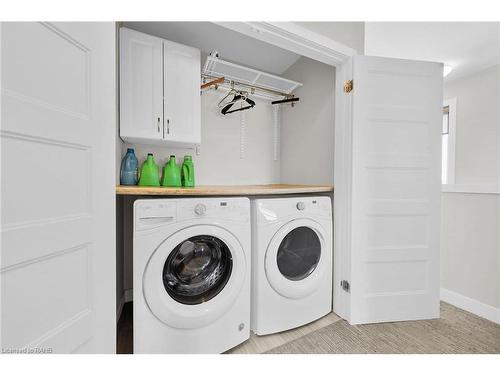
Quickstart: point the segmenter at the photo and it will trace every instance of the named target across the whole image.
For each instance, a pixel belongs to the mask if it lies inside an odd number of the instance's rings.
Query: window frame
[[[446,185],[455,184],[455,162],[456,130],[456,110],[457,98],[452,98],[444,100],[443,105],[443,109],[448,106],[448,149],[447,172],[447,179],[446,184],[442,183],[442,185]]]

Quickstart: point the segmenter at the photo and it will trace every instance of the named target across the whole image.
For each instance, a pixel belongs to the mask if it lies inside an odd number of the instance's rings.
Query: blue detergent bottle
[[[128,148],[125,156],[123,157],[121,165],[120,180],[121,185],[137,185],[138,179],[138,160],[134,152],[134,148]]]

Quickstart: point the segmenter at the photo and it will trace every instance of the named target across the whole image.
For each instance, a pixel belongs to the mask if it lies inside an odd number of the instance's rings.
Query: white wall
[[[294,92],[301,100],[295,107],[283,106],[281,110],[281,143],[280,147],[281,169],[281,183],[311,184],[333,184],[334,144],[334,106],[335,68],[331,66],[303,57],[296,61],[282,76],[303,83],[302,87]]]
[[[441,286],[444,290],[442,299],[492,320],[500,321],[500,194],[480,194],[445,192],[442,196],[441,281]],[[444,83],[444,99],[457,98],[456,140],[456,160],[455,183],[461,185],[500,185],[500,66],[494,66],[476,74]]]
[[[217,105],[226,92],[222,90],[209,90],[202,95],[201,106],[202,136],[200,155],[196,155],[194,150],[134,144],[125,144],[121,155],[129,146],[134,148],[140,164],[145,160],[147,153],[152,152],[158,165],[162,167],[168,160],[170,154],[175,154],[177,162],[181,165],[184,154],[190,154],[194,157],[196,185],[257,184],[264,184],[275,183],[279,181],[280,161],[273,161],[273,117],[272,108],[269,102],[256,100],[256,106],[252,109],[245,111],[246,123],[245,129],[246,139],[244,146],[244,157],[240,159],[240,113],[221,115]]]
[[[480,194],[444,193],[442,197],[441,281],[441,287],[493,307],[500,309],[500,194]]]
[[[294,22],[297,24],[317,33],[325,36],[354,49],[360,54],[364,54],[365,48],[365,22]]]
[[[500,185],[500,64],[472,75],[445,83],[444,88],[444,99],[457,98],[456,143],[456,159],[455,184],[495,184]]]

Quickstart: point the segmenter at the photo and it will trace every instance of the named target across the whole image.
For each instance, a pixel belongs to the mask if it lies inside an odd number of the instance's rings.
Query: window
[[[450,99],[445,101],[443,107],[442,130],[442,184],[455,184],[455,155],[456,113],[456,99]]]
[[[442,183],[444,184],[448,183],[448,153],[449,131],[449,106],[445,106],[443,109],[442,137]]]

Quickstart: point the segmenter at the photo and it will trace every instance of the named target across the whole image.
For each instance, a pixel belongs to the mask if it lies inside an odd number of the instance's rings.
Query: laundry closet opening
[[[144,141],[143,135],[123,137],[124,118],[122,114],[117,132],[116,157],[116,183],[120,183],[120,163],[127,150],[133,148],[140,167],[150,153],[161,170],[173,154],[179,163],[187,155],[191,155],[194,166],[196,185],[265,185],[270,184],[333,185],[334,166],[335,67],[314,60],[209,22],[124,22],[119,24],[120,31],[124,28],[172,42],[174,47],[180,45],[199,50],[199,72],[173,65],[167,68],[178,72],[168,94],[164,94],[164,107],[168,100],[175,102],[177,96],[184,95],[181,86],[187,81],[193,81],[200,85],[200,108],[181,107],[175,108],[175,116],[180,116],[187,111],[191,119],[199,111],[200,133],[198,142],[164,142],[156,140]],[[133,299],[133,206],[136,196],[118,195],[117,201],[117,290],[118,352],[132,352],[131,303]],[[156,122],[157,117],[152,117],[153,131],[163,136],[175,126],[174,120],[168,119],[167,110],[162,108],[161,128]],[[212,73],[218,69],[225,69],[225,82]],[[202,84],[209,84],[218,78],[218,83],[201,89]],[[216,62],[227,65],[212,67]],[[168,85],[168,76],[162,85]],[[194,131],[193,140],[197,140]]]

